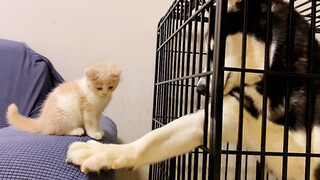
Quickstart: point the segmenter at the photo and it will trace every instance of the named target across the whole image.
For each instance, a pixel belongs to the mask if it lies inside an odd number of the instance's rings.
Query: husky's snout
[[[196,91],[198,93],[202,95],[206,95],[206,89],[207,89],[205,84],[201,84],[197,86]]]

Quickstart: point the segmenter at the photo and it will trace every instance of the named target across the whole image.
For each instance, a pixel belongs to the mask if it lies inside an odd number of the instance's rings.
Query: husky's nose
[[[206,85],[202,84],[201,84],[199,85],[198,85],[196,89],[197,93],[201,94],[202,95],[206,95]]]

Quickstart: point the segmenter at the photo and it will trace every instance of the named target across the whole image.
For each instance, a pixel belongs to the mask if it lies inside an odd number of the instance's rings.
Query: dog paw
[[[136,159],[137,155],[134,149],[131,144],[118,145],[114,144],[102,144],[98,142],[92,140],[87,142],[76,142],[70,145],[67,154],[67,162],[70,163],[81,166],[81,171],[85,173],[92,172],[98,172],[103,169],[117,169],[126,167],[129,168],[135,167]]]

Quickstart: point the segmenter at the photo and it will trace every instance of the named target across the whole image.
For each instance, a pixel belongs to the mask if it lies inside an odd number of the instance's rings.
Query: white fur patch
[[[234,12],[238,10],[238,7],[237,9],[236,4],[238,1],[242,1],[240,0],[228,0],[228,10],[226,11],[230,12]]]

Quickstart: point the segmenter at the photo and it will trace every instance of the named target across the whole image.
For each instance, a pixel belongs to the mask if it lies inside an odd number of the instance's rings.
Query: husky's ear
[[[228,0],[228,12],[232,12],[244,10],[245,2],[245,1],[249,3],[249,12],[259,12],[261,11],[262,1],[264,0]]]
[[[245,0],[228,0],[228,12],[235,12],[241,10],[243,10],[244,5],[244,1],[247,1]],[[257,1],[255,0],[249,0],[252,1]]]
[[[241,2],[244,0],[228,0],[228,12],[232,11],[236,11],[240,8],[236,7],[239,5],[237,4]]]
[[[111,69],[110,72],[111,70],[111,75],[116,77],[120,77],[120,76],[122,72],[122,71],[117,65],[113,64],[112,64],[110,68]]]

